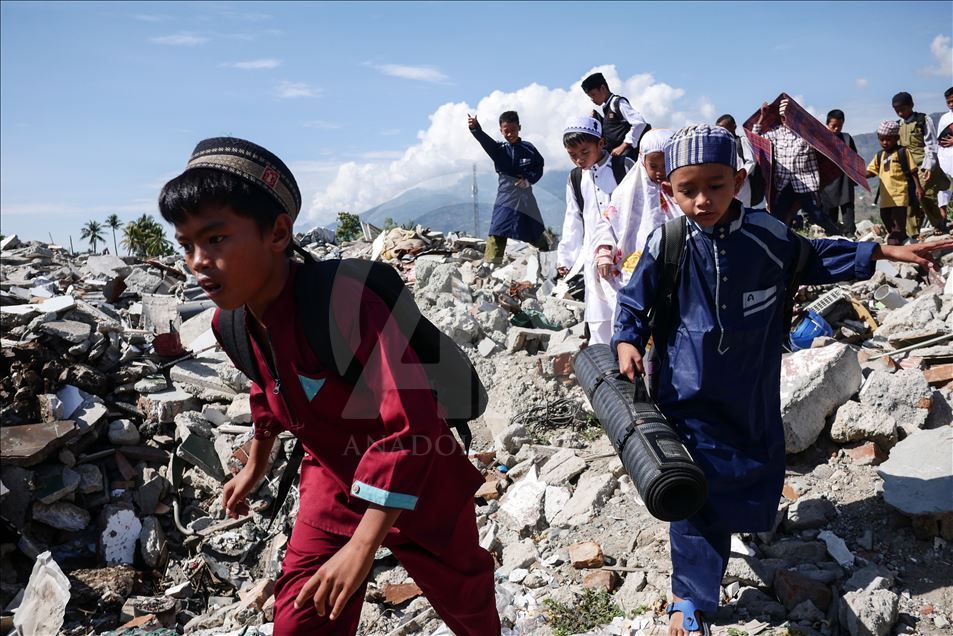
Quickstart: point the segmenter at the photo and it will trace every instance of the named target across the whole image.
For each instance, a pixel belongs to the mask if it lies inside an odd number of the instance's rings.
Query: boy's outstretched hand
[[[953,249],[953,239],[945,239],[939,241],[925,242],[900,246],[880,245],[874,252],[874,259],[884,259],[899,262],[906,262],[913,263],[934,271],[939,269],[932,257],[932,252],[942,250]]]
[[[642,356],[634,345],[624,342],[620,342],[617,346],[617,352],[619,363],[619,370],[620,374],[624,375],[631,381],[635,382],[635,377],[644,375],[644,369]]]
[[[468,129],[473,130],[478,129],[480,126],[476,116],[468,115]]]
[[[304,607],[307,602],[313,602],[318,616],[329,614],[329,619],[333,620],[340,616],[348,601],[363,584],[371,569],[376,551],[401,513],[400,509],[386,508],[370,503],[367,509],[349,541],[311,576],[301,589],[294,602],[296,608]]]
[[[373,564],[376,548],[349,541],[325,563],[318,570],[304,585],[295,600],[295,607],[301,607],[312,600],[319,616],[329,615],[330,620],[336,619],[344,609],[348,601],[360,587],[369,573]]]

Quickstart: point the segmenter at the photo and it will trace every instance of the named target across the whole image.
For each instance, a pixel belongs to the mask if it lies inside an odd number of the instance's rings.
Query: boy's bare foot
[[[673,609],[673,606],[685,600],[678,597],[673,597],[673,602],[669,607],[670,624],[668,630],[668,636],[698,636],[705,635],[706,633],[704,620],[700,611],[695,611],[695,617],[697,624],[697,629],[690,630],[684,626],[684,616],[682,611]]]

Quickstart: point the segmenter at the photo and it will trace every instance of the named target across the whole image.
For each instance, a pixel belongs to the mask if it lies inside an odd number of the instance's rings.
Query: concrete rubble
[[[8,236],[2,243],[0,417],[3,573],[0,577],[0,629],[13,630],[15,609],[34,602],[39,564],[63,605],[50,605],[49,618],[63,634],[152,633],[271,634],[275,584],[299,503],[294,488],[270,532],[267,521],[292,438],[285,433],[276,447],[272,471],[250,498],[252,515],[234,521],[221,508],[222,485],[243,466],[252,430],[246,378],[232,368],[209,332],[214,309],[176,256],[149,261],[108,255],[72,256],[58,247]],[[870,282],[801,289],[801,304],[827,299],[823,314],[835,336],[783,357],[781,400],[789,463],[775,529],[734,536],[714,633],[884,634],[933,633],[947,629],[953,616],[953,588],[935,564],[953,562],[953,427],[953,298],[914,267],[880,264]],[[604,594],[619,610],[587,635],[664,634],[670,581],[668,526],[650,517],[574,380],[571,359],[584,345],[583,304],[556,277],[554,256],[517,243],[509,246],[502,267],[482,264],[482,241],[461,235],[366,226],[364,240],[338,244],[321,228],[297,237],[316,258],[378,258],[397,268],[424,313],[466,350],[490,393],[490,407],[473,428],[472,462],[487,478],[475,496],[480,542],[497,559],[497,600],[506,635],[553,634],[553,604],[580,608],[586,594]],[[449,634],[417,586],[387,549],[381,549],[371,572],[361,634]],[[893,310],[873,299],[882,285],[897,291],[906,303]],[[953,254],[942,256],[941,276],[953,278]]]

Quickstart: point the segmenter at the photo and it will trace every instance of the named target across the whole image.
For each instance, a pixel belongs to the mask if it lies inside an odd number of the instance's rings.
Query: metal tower
[[[476,172],[476,162],[473,165],[473,178],[471,192],[473,207],[474,237],[480,237],[479,226],[480,228],[479,214],[478,191]]]

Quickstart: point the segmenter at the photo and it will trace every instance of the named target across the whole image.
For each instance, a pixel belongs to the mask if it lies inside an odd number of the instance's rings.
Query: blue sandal
[[[683,615],[683,627],[689,632],[698,632],[706,636],[710,636],[710,628],[707,622],[702,620],[700,624],[696,616],[696,612],[698,611],[691,600],[687,599],[674,603],[670,603],[666,610],[669,617],[676,612],[681,612]]]

